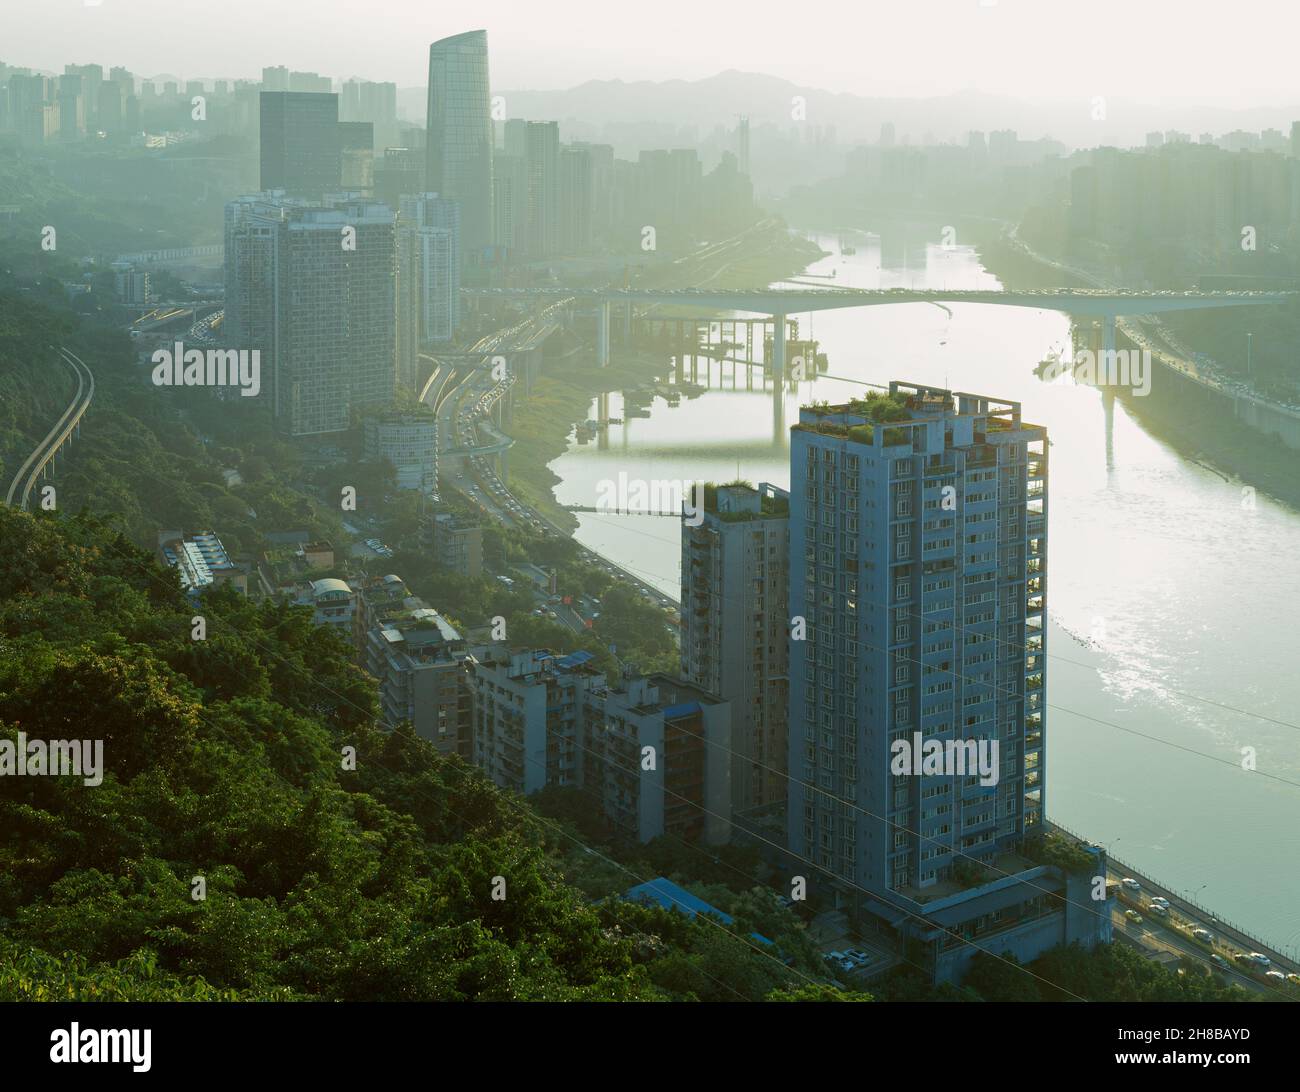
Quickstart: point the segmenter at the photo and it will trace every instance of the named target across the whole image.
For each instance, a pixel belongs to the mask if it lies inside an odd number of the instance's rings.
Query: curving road
[[[77,380],[77,389],[72,401],[59,419],[20,467],[7,491],[5,503],[26,510],[37,479],[50,463],[58,450],[67,442],[89,407],[94,395],[95,381],[90,370],[80,358],[66,349],[60,349],[60,357],[72,370]]]

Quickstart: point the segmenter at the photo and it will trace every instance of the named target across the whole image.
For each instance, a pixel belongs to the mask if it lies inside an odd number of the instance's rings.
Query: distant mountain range
[[[730,70],[699,80],[640,81],[592,80],[562,91],[495,90],[505,98],[508,116],[560,121],[565,139],[600,139],[603,132],[657,127],[667,131],[695,127],[702,138],[716,126],[734,127],[738,115],[748,115],[753,129],[766,124],[791,127],[794,97],[803,97],[807,125],[834,127],[840,143],[878,140],[883,122],[893,122],[899,142],[922,143],[928,134],[935,141],[962,141],[970,130],[1014,129],[1021,139],[1053,138],[1075,147],[1141,144],[1147,131],[1175,129],[1192,134],[1275,128],[1288,132],[1292,120],[1300,118],[1300,106],[1283,104],[1240,110],[1182,104],[1151,104],[1112,98],[1105,103],[1106,120],[1092,120],[1093,101],[1003,97],[972,91],[931,98],[883,98],[831,92],[763,74]],[[399,102],[411,122],[424,117],[424,89],[406,88],[399,90]]]

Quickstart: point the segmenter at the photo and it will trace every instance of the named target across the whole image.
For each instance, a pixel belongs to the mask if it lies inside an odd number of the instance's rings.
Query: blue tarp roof
[[[663,715],[665,719],[672,720],[696,713],[702,710],[701,702],[695,701],[688,702],[679,704],[664,708]]]
[[[735,919],[663,877],[660,877],[629,889],[624,897],[632,901],[654,902],[666,909],[677,910],[692,918],[701,913],[711,914],[727,925]]]
[[[557,661],[558,666],[566,669],[575,667],[586,663],[593,658],[593,654],[584,650],[579,650],[562,658]]]
[[[693,918],[700,914],[710,914],[721,920],[725,924],[730,925],[734,920],[731,916],[709,904],[678,885],[663,877],[659,877],[629,889],[623,897],[631,901],[652,902],[666,909],[675,910]],[[773,944],[771,940],[756,933],[750,933],[752,937],[765,944]]]

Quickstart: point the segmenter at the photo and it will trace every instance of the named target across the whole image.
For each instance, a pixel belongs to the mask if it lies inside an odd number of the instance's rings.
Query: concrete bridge
[[[89,408],[95,394],[95,380],[90,370],[80,357],[63,347],[59,352],[62,360],[73,373],[78,385],[72,400],[62,415],[23,463],[9,486],[4,503],[27,510],[38,477],[44,477],[52,466],[57,453],[70,443],[79,433],[81,422]]]
[[[1016,291],[905,289],[823,289],[813,287],[778,289],[563,289],[559,288],[467,289],[466,294],[483,300],[590,301],[597,313],[597,357],[600,367],[608,365],[610,304],[624,304],[625,325],[629,325],[634,304],[662,306],[689,306],[701,312],[739,311],[773,316],[776,330],[783,330],[787,315],[816,311],[910,303],[970,303],[1054,310],[1102,319],[1102,349],[1113,350],[1117,317],[1222,307],[1265,306],[1289,302],[1297,293],[1252,291],[1138,291],[1087,289],[1047,289]],[[785,373],[785,338],[773,338],[773,370],[779,377]]]

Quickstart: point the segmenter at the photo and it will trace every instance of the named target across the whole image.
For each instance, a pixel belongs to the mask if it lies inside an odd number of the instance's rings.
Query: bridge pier
[[[607,367],[609,363],[610,347],[610,301],[602,300],[598,303],[597,314],[597,365],[602,368]]]
[[[772,345],[773,351],[772,362],[772,369],[774,385],[783,385],[786,361],[786,314],[775,314],[774,319]]]
[[[1102,332],[1102,351],[1105,355],[1101,358],[1106,361],[1113,361],[1116,339],[1117,317],[1113,314],[1103,315],[1101,322]]]

